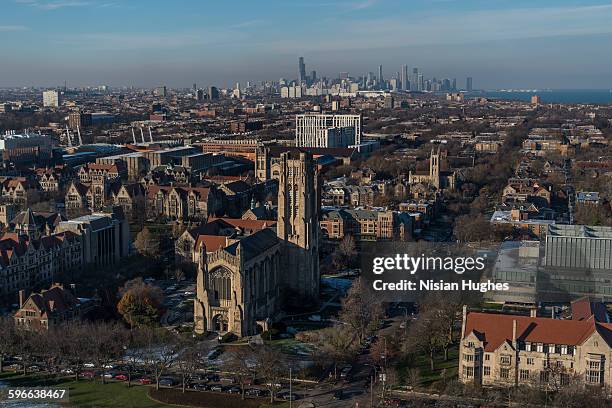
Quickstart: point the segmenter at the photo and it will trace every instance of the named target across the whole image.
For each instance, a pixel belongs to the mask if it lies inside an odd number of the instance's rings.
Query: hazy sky
[[[474,88],[530,87],[571,88],[612,88],[612,2],[584,0],[296,0],[0,0],[0,86],[57,86],[67,80],[69,86],[108,84],[116,85],[189,87],[193,84],[226,86],[236,81],[297,78],[297,56],[305,56],[307,72],[315,69],[319,76],[337,76],[339,71],[349,71],[353,76],[376,71],[379,63],[388,79],[402,64],[420,68],[427,77],[457,77],[459,86],[465,85],[465,76],[474,76]]]

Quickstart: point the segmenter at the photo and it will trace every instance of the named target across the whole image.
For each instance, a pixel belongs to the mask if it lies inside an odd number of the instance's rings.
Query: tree
[[[355,243],[354,238],[350,235],[345,235],[334,252],[333,257],[333,263],[338,269],[342,269],[353,266],[357,253],[355,247]]]
[[[430,368],[433,372],[435,368],[435,354],[442,346],[447,336],[447,329],[445,325],[441,323],[436,315],[435,310],[427,310],[420,313],[416,322],[411,327],[409,339],[415,346],[428,356],[430,363]]]
[[[16,337],[14,320],[9,317],[0,317],[0,373],[4,372],[3,371],[3,364],[5,357],[10,356],[15,349],[15,345]]]
[[[361,344],[368,332],[376,328],[383,316],[383,309],[380,301],[362,278],[357,278],[353,283],[346,296],[342,301],[342,308],[339,315],[340,320],[349,325]]]
[[[281,381],[286,372],[286,361],[282,353],[267,346],[261,346],[254,349],[254,366],[259,375],[264,379],[266,387],[270,393],[270,402],[273,403]]]
[[[123,360],[126,368],[128,380],[128,387],[131,386],[132,375],[143,362],[146,354],[144,347],[146,343],[146,334],[147,328],[138,327],[131,331],[128,337],[128,341],[124,348]]]
[[[315,360],[320,361],[320,365],[326,367],[331,361],[334,366],[334,378],[337,378],[337,367],[339,363],[348,361],[357,354],[354,344],[355,335],[345,329],[341,326],[334,327],[325,329],[320,331],[320,335],[317,341],[317,347],[314,356]]]
[[[156,258],[160,255],[160,244],[161,242],[159,237],[150,231],[150,228],[144,227],[137,235],[135,240],[134,245],[138,252],[145,257]]]
[[[490,223],[482,216],[463,215],[456,218],[454,230],[455,237],[461,242],[480,242],[490,238]]]
[[[142,327],[143,345],[143,350],[145,354],[144,363],[153,375],[155,380],[157,390],[159,390],[159,381],[162,376],[175,361],[178,356],[178,347],[177,338],[170,332],[162,328]]]
[[[104,370],[114,361],[122,357],[124,350],[124,346],[128,343],[128,338],[124,328],[115,323],[96,322],[98,323],[88,324],[86,326],[88,334],[89,347],[91,351],[91,358],[97,366],[103,370],[102,375],[102,383],[105,384],[106,379]]]
[[[163,293],[159,287],[145,283],[141,278],[137,278],[125,283],[124,287],[119,292],[122,296],[117,307],[118,311],[132,328],[144,325],[151,326],[156,324],[163,312],[162,304],[163,300]]]
[[[176,366],[181,376],[182,392],[186,393],[186,384],[188,377],[195,372],[199,365],[202,354],[198,347],[197,342],[191,337],[187,337],[179,340],[178,343],[178,350],[179,350],[176,361]]]
[[[437,319],[440,332],[439,344],[444,353],[444,360],[448,362],[448,351],[454,340],[453,333],[454,325],[462,305],[461,296],[455,293],[445,295],[429,295],[422,304],[422,309],[426,311],[426,316],[429,314],[433,318]]]
[[[245,387],[249,379],[253,378],[255,374],[251,360],[250,362],[251,354],[251,350],[247,347],[241,347],[229,354],[229,358],[226,363],[227,369],[233,374],[241,388],[241,398],[245,399]]]

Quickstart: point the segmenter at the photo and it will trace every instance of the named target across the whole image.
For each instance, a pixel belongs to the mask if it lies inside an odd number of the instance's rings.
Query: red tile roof
[[[494,351],[505,341],[512,342],[513,330],[513,321],[517,321],[517,339],[522,341],[538,343],[569,345],[580,345],[596,330],[601,333],[606,341],[611,338],[612,324],[597,323],[592,317],[586,320],[563,320],[548,318],[532,317],[498,314],[471,312],[467,314],[465,332],[465,337],[473,332],[484,342],[485,351],[490,352]]]

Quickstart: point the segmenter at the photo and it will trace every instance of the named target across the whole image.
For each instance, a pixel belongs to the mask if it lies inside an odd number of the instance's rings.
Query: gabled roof
[[[32,302],[43,316],[48,316],[55,313],[62,313],[74,308],[81,303],[70,291],[65,289],[61,286],[56,285],[51,287],[49,290],[44,290],[41,292],[30,295],[24,304],[25,305]],[[25,313],[21,309],[15,313],[15,317],[25,317]]]
[[[238,246],[240,246],[241,256],[246,261],[263,253],[279,243],[279,239],[274,231],[270,229],[264,229],[253,234],[241,239],[233,244],[225,248],[225,251],[233,255],[237,255]]]
[[[494,351],[505,341],[512,341],[513,331],[513,321],[517,322],[517,340],[526,342],[577,346],[581,344],[596,331],[606,334],[607,337],[602,336],[612,347],[612,336],[608,336],[612,328],[612,324],[597,323],[592,317],[586,320],[562,320],[549,318],[533,317],[485,313],[471,312],[467,314],[465,332],[466,336],[473,333],[484,342],[484,349],[488,352]]]

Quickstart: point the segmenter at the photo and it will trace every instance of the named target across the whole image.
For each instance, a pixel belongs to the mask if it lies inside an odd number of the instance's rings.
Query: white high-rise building
[[[347,115],[319,114],[302,114],[296,116],[296,146],[301,147],[330,147],[330,140],[333,147],[347,147],[353,145],[360,145],[361,141],[362,123],[362,116],[353,114]],[[351,128],[355,130],[350,132],[346,129],[341,128]],[[330,131],[331,128],[337,128]]]
[[[59,107],[61,103],[61,99],[60,94],[58,91],[54,90],[43,91],[43,106],[46,107]]]

